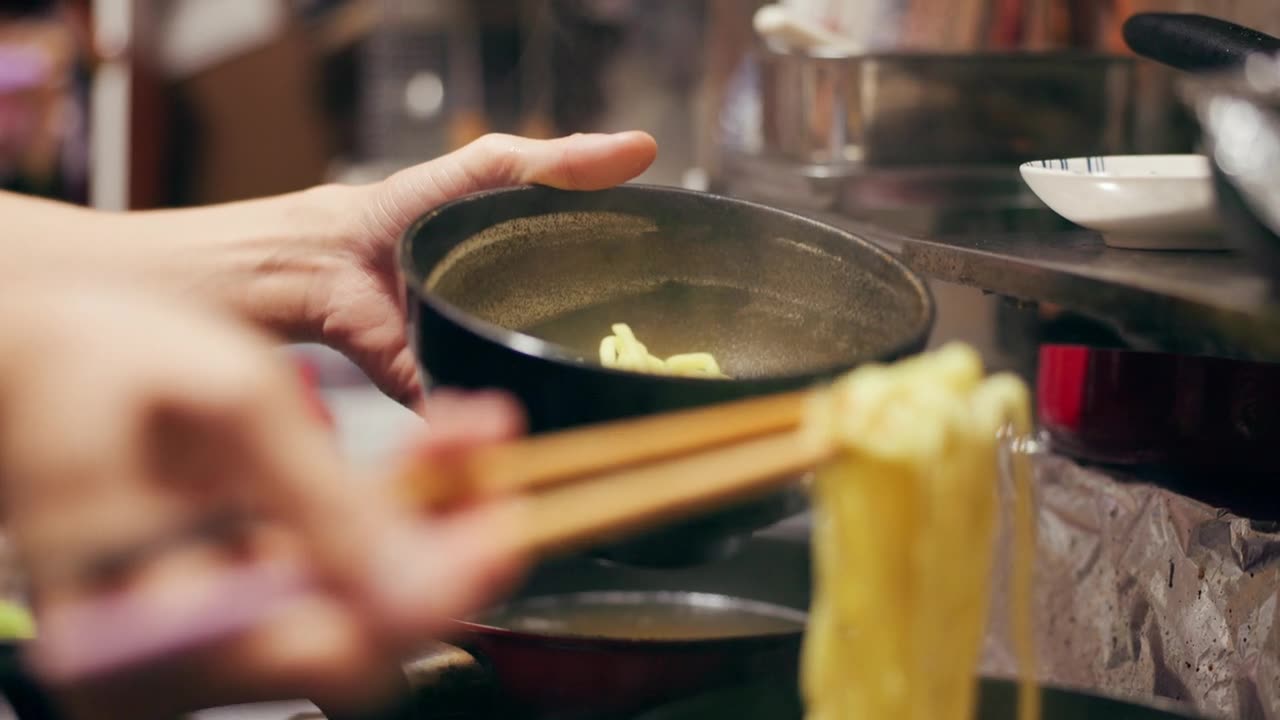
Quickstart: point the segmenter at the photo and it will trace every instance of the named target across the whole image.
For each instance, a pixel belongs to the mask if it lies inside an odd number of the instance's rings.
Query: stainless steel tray
[[[1132,59],[1120,56],[1078,52],[945,54],[889,53],[842,56],[816,56],[761,47],[750,54],[740,68],[720,115],[720,147],[729,154],[778,158],[797,163],[817,164],[851,175],[865,168],[1018,164],[1023,160],[1078,154],[1122,153],[1132,147],[1137,76]]]

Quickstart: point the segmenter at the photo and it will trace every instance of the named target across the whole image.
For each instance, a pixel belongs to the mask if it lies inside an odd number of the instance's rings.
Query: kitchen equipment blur
[[[1052,218],[1009,166],[1042,158],[1135,153],[1185,153],[1194,150],[1195,133],[1173,90],[1173,73],[1161,67],[1135,65],[1121,37],[1121,24],[1131,13],[1149,10],[1205,10],[1236,20],[1280,24],[1264,3],[1155,0],[1100,2],[1032,2],[849,0],[779,3],[800,22],[843,37],[846,47],[792,42],[781,36],[724,39],[737,47],[715,47],[708,82],[713,106],[703,119],[711,189],[800,208],[831,210],[859,219],[906,224],[922,212],[978,209],[1008,211],[1008,222],[1047,222]],[[755,13],[759,2],[737,10],[722,2],[718,23],[733,24],[734,14]]]
[[[1042,207],[1017,179],[1016,164],[1038,158],[1093,154],[1122,154],[1133,147],[1132,102],[1136,80],[1130,59],[1090,53],[994,53],[951,55],[935,53],[875,53],[863,55],[818,55],[763,46],[747,60],[734,95],[721,114],[721,172],[712,176],[712,186],[733,194],[778,201],[791,206],[836,209],[857,217],[873,209],[983,204],[1017,208]]]
[[[362,51],[362,93],[358,161],[371,165],[360,172],[374,176],[454,150],[488,132],[512,133],[530,137],[551,137],[591,129],[606,108],[604,71],[625,40],[624,29],[635,12],[630,2],[523,0],[381,0],[381,17]],[[689,31],[669,33],[677,38]],[[573,82],[563,80],[571,72]]]
[[[1125,59],[1090,55],[1040,55],[950,56],[931,54],[872,55],[845,57],[815,57],[766,50],[759,56],[763,97],[763,147],[777,149],[785,159],[799,163],[817,163],[852,173],[863,167],[890,168],[1013,163],[1022,160],[1083,153],[1088,148],[1119,152],[1129,141],[1125,101],[1133,83],[1131,63]]]
[[[1214,177],[1221,213],[1231,241],[1242,251],[1252,256],[1272,278],[1272,295],[1280,298],[1280,59],[1279,55],[1255,55],[1240,69],[1225,76],[1200,79],[1188,83],[1188,96],[1204,129],[1206,144],[1214,160]]]
[[[602,192],[569,193],[543,188],[521,188],[476,195],[432,211],[406,233],[401,251],[413,345],[427,384],[466,388],[498,387],[510,391],[524,403],[534,433],[808,387],[868,361],[895,359],[922,349],[933,322],[933,302],[919,277],[871,243],[817,222],[763,206],[670,188],[627,186]],[[803,493],[796,488],[607,550],[610,557],[649,564],[694,563],[730,549],[740,534],[764,527],[803,507]],[[607,369],[595,363],[599,343],[615,322],[628,322],[656,354],[668,355],[695,347],[715,354],[731,381],[634,374]]]
[[[828,25],[816,23],[813,18],[806,18],[797,10],[792,8],[795,2],[764,6],[757,11],[753,21],[753,25],[762,38],[781,47],[798,49],[814,53],[818,50],[856,52],[861,49],[856,42],[840,31],[828,29]]]
[[[1280,38],[1202,16],[1166,14],[1131,18],[1125,27],[1125,39],[1148,58],[1176,67],[1194,70],[1217,69],[1217,73],[1187,77],[1184,94],[1199,119],[1212,165],[1219,206],[1231,244],[1254,257],[1273,280],[1272,294],[1280,294],[1280,171],[1276,170],[1280,157]]]
[[[1188,71],[1199,71],[1240,67],[1254,53],[1280,53],[1280,40],[1267,34],[1213,17],[1192,14],[1148,13],[1133,16],[1126,21],[1123,30],[1126,43],[1140,55],[1157,60],[1177,69]]]
[[[1112,2],[1071,3],[1007,2],[1000,0],[966,0],[950,3],[892,0],[784,0],[778,4],[800,23],[819,27],[870,52],[905,51],[960,53],[979,51],[1036,50],[1073,47],[1098,49],[1106,42],[1108,26],[1117,9]]]
[[[483,132],[484,82],[478,28],[462,3],[449,0],[418,2],[391,0],[381,3],[381,20],[362,49],[362,86],[359,153],[370,162],[384,164],[383,172],[430,159],[448,151],[452,145]]]
[[[460,697],[486,697],[500,706],[485,709],[493,717],[614,717],[715,688],[797,675],[800,642],[810,594],[808,543],[777,538],[755,538],[734,558],[698,568],[696,572],[641,570],[576,557],[548,563],[538,569],[505,606],[457,624],[449,646],[434,649],[406,668],[420,707],[431,714],[446,711]]]
[[[1079,225],[1100,232],[1107,245],[1120,248],[1156,250],[1216,250],[1224,248],[1214,198],[1210,162],[1201,155],[1143,155],[1139,156],[1105,156],[1037,161],[1021,165],[1022,177],[1041,200],[1061,216]]]
[[[83,50],[72,30],[60,21],[51,3],[32,3],[11,8],[0,8],[0,188],[8,190],[78,202],[86,199],[88,162],[87,88],[82,74]]]

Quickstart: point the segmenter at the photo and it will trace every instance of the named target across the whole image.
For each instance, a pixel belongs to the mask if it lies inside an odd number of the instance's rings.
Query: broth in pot
[[[797,634],[803,632],[807,613],[778,605],[707,593],[667,592],[585,592],[522,599],[490,611],[476,618],[476,622],[501,629],[540,635],[640,641],[685,641],[718,640],[766,635]]]

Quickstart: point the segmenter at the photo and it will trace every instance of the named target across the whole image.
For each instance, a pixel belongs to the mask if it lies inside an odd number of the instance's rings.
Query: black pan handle
[[[61,716],[52,697],[28,670],[23,658],[23,646],[19,643],[0,643],[0,692],[11,707],[18,720],[61,720]]]
[[[1181,70],[1192,72],[1230,68],[1242,65],[1247,57],[1256,53],[1280,53],[1280,39],[1263,33],[1216,18],[1195,14],[1161,13],[1142,13],[1130,17],[1123,26],[1123,37],[1133,51],[1142,56]]]
[[[426,713],[432,716],[451,717],[457,714],[468,716],[479,709],[484,717],[483,706],[494,694],[494,679],[491,673],[478,658],[462,648],[443,643],[435,643],[404,665],[404,688],[391,702],[381,707],[357,713],[343,712],[321,707],[322,715],[330,720],[415,720]]]

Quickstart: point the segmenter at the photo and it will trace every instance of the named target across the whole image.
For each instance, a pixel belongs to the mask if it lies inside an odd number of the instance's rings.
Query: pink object
[[[46,83],[49,79],[50,65],[43,53],[32,48],[9,46],[0,46],[0,94],[34,89]]]
[[[56,612],[55,616],[42,618],[40,634],[34,644],[32,660],[42,676],[53,685],[67,685],[110,676],[228,638],[251,629],[265,617],[280,610],[306,592],[304,579],[272,569],[257,567],[228,572],[208,594],[180,612],[139,602],[135,597],[124,595]]]

